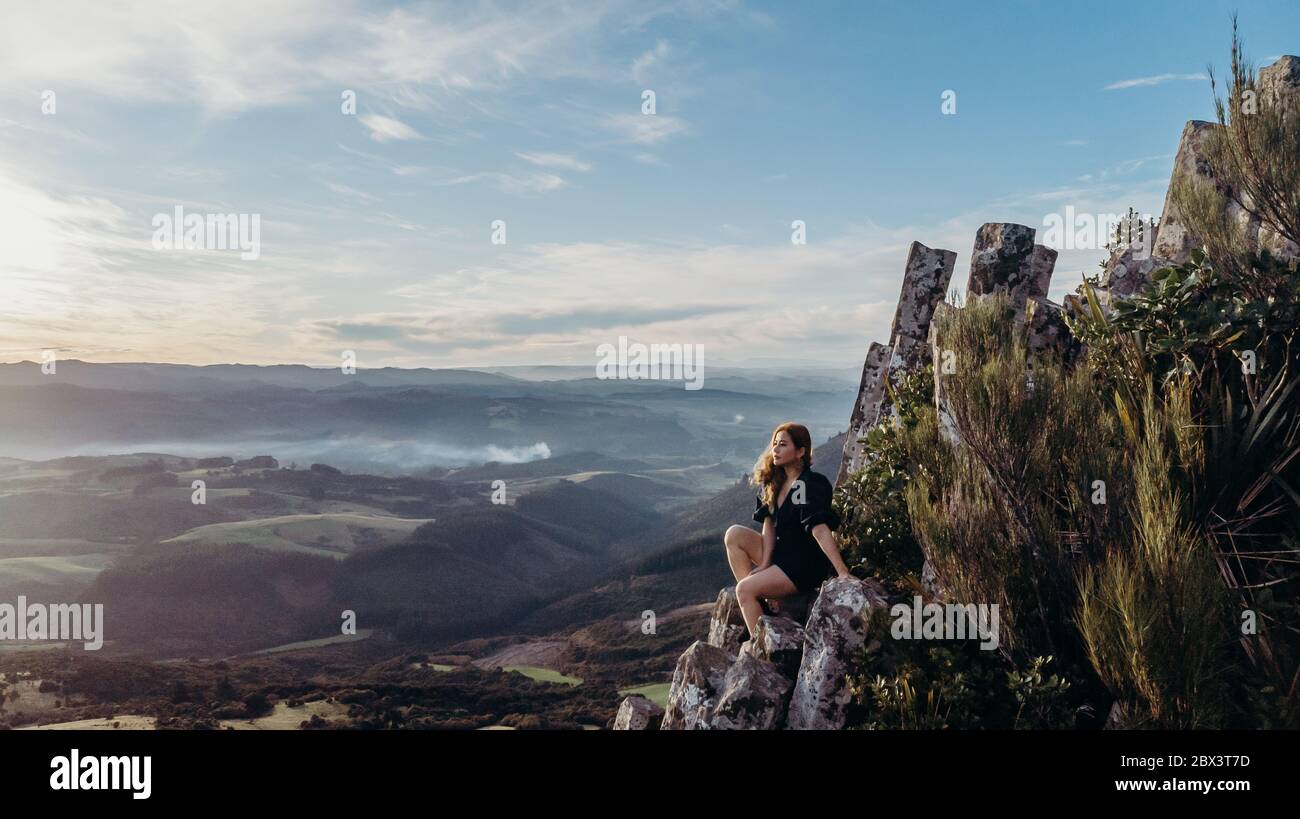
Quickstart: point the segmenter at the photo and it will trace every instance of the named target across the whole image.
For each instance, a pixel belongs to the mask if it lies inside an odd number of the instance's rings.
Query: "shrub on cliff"
[[[918,415],[933,401],[933,369],[928,367],[921,371],[907,374],[892,394],[898,416],[884,421],[869,431],[865,438],[870,453],[863,467],[849,476],[837,489],[835,504],[844,522],[836,534],[846,564],[864,574],[872,574],[896,588],[917,590],[924,557],[913,534],[904,494],[909,478],[910,465],[902,440],[905,433],[918,423]]]
[[[997,294],[935,317],[936,344],[953,355],[954,372],[941,375],[943,421],[936,410],[924,411],[904,442],[915,473],[907,489],[907,506],[914,530],[941,582],[954,600],[998,604],[1002,611],[1003,649],[1020,656],[1053,655],[1067,666],[1079,659],[1079,645],[1070,618],[1077,601],[1076,572],[1097,558],[1122,522],[1115,505],[1095,502],[1098,481],[1105,481],[1104,491],[1124,498],[1127,473],[1120,466],[1119,430],[1094,387],[1086,366],[1067,373],[1056,367],[1036,366],[1030,376],[1031,358],[1007,297]]]
[[[1300,692],[1295,683],[1300,670],[1300,571],[1300,345],[1296,336],[1300,314],[1300,271],[1263,255],[1230,278],[1212,265],[1205,253],[1196,250],[1188,262],[1156,271],[1151,286],[1104,314],[1091,290],[1085,289],[1089,309],[1072,323],[1099,375],[1099,388],[1110,392],[1131,444],[1142,448],[1151,496],[1140,497],[1146,519],[1161,524],[1175,507],[1186,531],[1159,532],[1139,525],[1138,551],[1152,561],[1150,579],[1175,571],[1169,556],[1149,552],[1151,536],[1168,543],[1176,539],[1204,556],[1175,573],[1194,589],[1204,581],[1191,575],[1211,571],[1215,587],[1226,587],[1233,611],[1220,640],[1237,645],[1236,693],[1222,709],[1251,725],[1300,725]],[[1195,677],[1195,653],[1168,661]],[[1145,685],[1130,668],[1129,695]],[[1143,694],[1155,711],[1168,714],[1168,705]],[[1240,276],[1253,276],[1253,286],[1242,290]],[[1096,618],[1088,617],[1094,635],[1103,630]],[[1155,477],[1164,474],[1168,484],[1155,487]]]

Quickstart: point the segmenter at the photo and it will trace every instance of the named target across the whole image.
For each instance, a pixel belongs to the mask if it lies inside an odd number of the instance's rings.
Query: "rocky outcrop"
[[[1191,250],[1199,245],[1198,239],[1190,232],[1174,200],[1175,183],[1181,178],[1196,176],[1212,181],[1208,165],[1203,154],[1203,148],[1209,134],[1219,126],[1210,122],[1195,120],[1186,123],[1181,136],[1152,254],[1163,263],[1181,263],[1189,257]]]
[[[977,231],[967,285],[967,300],[999,292],[1007,294],[1020,316],[1027,301],[1032,298],[1046,299],[1058,252],[1045,246],[1033,244],[1036,231],[1028,226],[1011,223],[986,223]]]
[[[710,645],[723,649],[729,653],[736,654],[747,641],[748,633],[733,585],[720,590],[711,614],[706,642]],[[809,608],[815,597],[812,593],[800,593],[779,599],[777,616],[762,615],[759,621],[759,639],[764,639],[765,624],[788,622],[799,628],[798,624],[807,618]]]
[[[697,640],[678,660],[661,724],[663,730],[739,730],[780,728],[784,724],[788,699],[793,683],[777,664],[761,657],[754,651],[742,651],[739,657]]]
[[[904,372],[922,367],[929,363],[929,346],[926,341],[933,312],[943,301],[955,266],[956,252],[931,248],[913,241],[907,258],[900,297],[893,320],[888,346],[872,342],[868,350],[839,470],[836,479],[837,484],[863,466],[866,453],[861,438],[883,419],[890,417],[892,411],[886,383],[896,384]]]
[[[720,696],[725,691],[727,673],[737,658],[722,649],[697,640],[679,658],[672,681],[661,726],[665,730],[693,730],[709,727],[709,721]]]
[[[849,693],[847,674],[867,636],[876,613],[888,610],[883,591],[876,582],[836,578],[825,582],[811,606],[806,626],[788,616],[760,616],[753,639],[745,641],[736,655],[703,641],[695,641],[678,659],[661,723],[662,730],[715,730],[842,727]],[[652,724],[655,712],[630,697],[621,704],[615,727]],[[715,610],[727,611],[729,590],[722,590]]]
[[[1292,55],[1283,55],[1269,66],[1262,68],[1259,73],[1257,85],[1264,100],[1270,102],[1300,96],[1300,57]]]
[[[888,601],[878,583],[849,578],[835,578],[824,583],[806,624],[803,654],[787,718],[787,726],[792,729],[835,729],[844,727],[847,705],[851,695],[847,676],[853,656],[864,647],[873,619],[888,612]]]
[[[653,730],[658,728],[665,710],[642,695],[633,695],[625,698],[621,703],[614,721],[613,730]]]
[[[977,230],[966,291],[968,299],[1000,292],[1008,292],[1015,301],[1027,299],[1035,280],[1032,261],[1035,252],[1034,245],[1035,230],[1028,226],[1011,223],[986,223]]]
[[[1057,250],[1041,245],[1035,245],[1029,261],[1029,284],[1026,297],[1046,299],[1058,254]]]
[[[1077,350],[1065,324],[1062,308],[1046,299],[1058,251],[1034,243],[1035,230],[1028,226],[1011,223],[986,223],[977,231],[967,285],[968,301],[996,293],[1005,293],[1016,309],[1016,321],[1027,323],[1027,344],[1032,355],[1059,354],[1067,361]],[[959,309],[943,303],[934,310],[927,344],[935,364],[935,403],[941,435],[950,442],[958,441],[958,432],[948,405],[945,378],[953,374],[945,365],[960,368],[963,363],[946,357],[934,330],[939,322],[933,321],[947,310]]]
[[[742,652],[726,672],[722,690],[712,708],[705,713],[697,727],[718,730],[768,730],[782,727],[786,716],[786,704],[792,683],[774,663],[761,659],[749,652]]]
[[[835,482],[841,484],[846,476],[861,468],[866,451],[861,440],[876,423],[884,396],[884,386],[891,358],[891,350],[888,346],[875,342],[871,342],[865,359],[857,397],[851,417],[840,468]]]
[[[1169,260],[1155,255],[1146,242],[1126,245],[1113,251],[1106,263],[1100,278],[1101,289],[1116,297],[1128,296],[1142,288],[1151,281],[1152,273],[1160,267],[1169,264]],[[1171,237],[1176,229],[1171,225]]]
[[[710,619],[708,635],[706,640],[707,644],[722,649],[731,654],[737,653],[748,634],[741,610],[736,595],[734,586],[729,586],[720,591]]]
[[[793,681],[797,676],[801,662],[804,643],[804,629],[798,622],[787,616],[764,616],[758,619],[754,638],[744,643],[740,650],[741,655],[748,654],[775,664],[786,677]]]
[[[934,309],[944,300],[955,264],[956,252],[940,249],[932,249],[918,242],[912,242],[905,267],[903,284],[891,329],[891,343],[901,336],[924,341]]]
[[[1216,179],[1206,157],[1206,144],[1222,128],[1216,123],[1192,119],[1186,124],[1181,134],[1155,240],[1148,249],[1138,245],[1117,248],[1107,262],[1099,285],[1114,297],[1129,296],[1151,282],[1151,274],[1159,267],[1187,262],[1192,250],[1200,246],[1202,239],[1191,231],[1175,200],[1175,188],[1181,181],[1198,179],[1217,188],[1227,201],[1224,212],[1240,226],[1249,246],[1289,260],[1300,257],[1300,247],[1288,241],[1263,224],[1233,199],[1238,197],[1249,204],[1249,196],[1232,190],[1222,179]],[[1284,56],[1260,71],[1258,76],[1259,106],[1280,105],[1296,106],[1300,95],[1300,57]]]

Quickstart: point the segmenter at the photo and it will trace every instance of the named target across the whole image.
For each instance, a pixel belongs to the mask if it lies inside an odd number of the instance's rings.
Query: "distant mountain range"
[[[263,367],[246,365],[98,364],[58,361],[55,373],[45,376],[34,362],[0,365],[0,455],[42,460],[69,455],[101,455],[145,451],[191,456],[272,454],[284,461],[325,461],[349,469],[385,473],[517,464],[586,451],[651,464],[656,468],[718,468],[724,476],[746,469],[776,423],[793,419],[809,425],[820,438],[839,431],[851,409],[856,383],[819,373],[807,376],[741,371],[708,374],[702,390],[686,390],[677,382],[586,379],[535,381],[469,370],[360,370],[356,375],[297,365]]]

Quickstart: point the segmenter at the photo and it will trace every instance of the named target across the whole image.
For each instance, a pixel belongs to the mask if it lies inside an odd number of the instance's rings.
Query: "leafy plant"
[[[846,563],[874,574],[896,586],[917,589],[923,560],[920,548],[913,536],[904,494],[909,478],[909,466],[902,440],[903,433],[918,424],[918,414],[933,398],[933,368],[927,367],[923,370],[905,374],[891,395],[897,415],[870,429],[864,439],[868,450],[867,462],[838,486],[835,502],[844,522],[836,534]]]

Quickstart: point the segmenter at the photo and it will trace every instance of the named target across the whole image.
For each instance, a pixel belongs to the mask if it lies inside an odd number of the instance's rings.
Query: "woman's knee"
[[[724,545],[729,548],[739,548],[743,532],[747,527],[738,524],[734,524],[728,528],[724,534]]]
[[[737,582],[735,592],[738,599],[745,599],[757,597],[753,590],[753,582],[752,577],[746,577]]]

